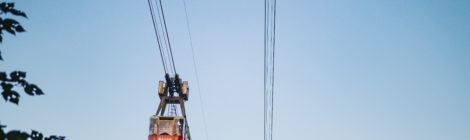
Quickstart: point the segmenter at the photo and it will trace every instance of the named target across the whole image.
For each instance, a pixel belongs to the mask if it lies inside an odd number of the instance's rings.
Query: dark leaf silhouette
[[[25,32],[25,29],[21,26],[19,22],[13,19],[9,19],[9,18],[4,19],[0,17],[0,44],[3,40],[3,31],[5,31],[13,35],[16,35],[17,32]],[[2,2],[1,4],[0,2],[0,15],[8,14],[9,13],[16,16],[20,16],[26,18],[27,18],[27,15],[23,12],[14,8],[15,4],[13,3]],[[3,61],[3,58],[0,51],[0,61]]]
[[[23,12],[15,9],[11,9],[11,11],[10,12],[14,15],[21,16],[27,18],[27,15]]]
[[[15,27],[15,30],[18,32],[25,32],[24,28],[20,25],[19,25]]]
[[[44,135],[43,134],[39,132],[34,130],[29,134],[27,132],[23,132],[18,130],[12,130],[6,133],[3,129],[4,128],[6,128],[6,126],[0,124],[0,140],[29,140],[28,138],[32,139],[33,140],[65,140],[65,138],[64,136],[60,136],[52,135],[48,137],[44,137]]]
[[[3,30],[5,30],[11,34],[16,35],[16,28],[22,25],[19,25],[19,22],[13,19],[8,19],[10,18],[5,19],[1,19],[0,17],[1,26],[2,25],[0,29]],[[20,30],[24,31],[23,27],[19,27],[20,29]]]
[[[21,16],[27,18],[27,15],[23,12],[16,9],[14,9],[14,3],[6,3],[4,2],[0,4],[0,8],[1,12],[7,14],[5,13],[10,13],[17,16]]]
[[[0,10],[5,13],[7,12],[9,8],[8,8],[7,4],[10,5],[12,4],[10,3],[4,3],[6,2],[0,4]],[[13,5],[14,7],[14,4]]]
[[[8,101],[13,103],[17,105],[18,105],[19,101],[19,99],[20,95],[15,91],[11,91],[13,90],[9,91],[4,91],[1,93],[5,101]]]
[[[63,136],[57,136],[53,135],[44,139],[47,140],[63,140],[66,138]]]
[[[24,89],[25,93],[27,93],[29,95],[34,96],[34,88],[32,86],[28,85],[26,85],[26,87]]]
[[[0,81],[5,81],[7,78],[7,76],[5,72],[0,72]]]
[[[13,19],[8,19],[10,18],[2,19],[0,16],[0,43],[3,41],[2,32],[5,31],[13,35],[16,35],[16,32],[25,32],[25,30],[19,23],[19,22]],[[0,3],[0,15],[11,13],[12,15],[19,16],[27,18],[26,14],[23,12],[14,8],[15,4],[14,3],[10,3],[2,2],[4,3]],[[1,54],[0,56],[0,60],[4,60],[1,58]]]
[[[10,140],[25,140],[29,137],[29,133],[28,135],[27,133],[16,130],[13,130],[9,132],[6,135],[7,139]]]
[[[1,93],[3,98],[4,98],[5,101],[8,101],[9,94],[8,96],[9,93],[6,93],[10,91],[2,91],[2,93]]]
[[[26,93],[32,96],[37,95],[42,95],[43,93],[41,89],[40,88],[33,84],[28,84],[24,89]]]
[[[5,101],[13,103],[18,105],[19,103],[19,99],[20,95],[15,91],[13,89],[14,86],[22,86],[24,89],[25,93],[31,96],[37,95],[41,95],[45,94],[43,92],[37,85],[28,83],[25,79],[26,77],[26,73],[21,71],[15,71],[10,73],[9,78],[5,72],[0,72],[0,78],[1,86],[3,90],[1,93]]]
[[[6,83],[2,82],[0,85],[1,85],[4,91],[12,91],[10,90],[14,87],[12,86],[14,85]]]
[[[26,77],[26,73],[24,72],[19,71],[15,71],[11,73],[10,74],[11,80],[15,81],[19,81],[24,79]]]
[[[26,80],[20,79],[22,80],[17,81],[21,86],[26,87],[27,83],[28,84]]]
[[[19,24],[19,22],[13,19],[7,18],[3,20],[3,23],[9,25],[14,25]]]
[[[4,30],[5,30],[11,34],[16,35],[16,32],[11,28],[4,28]]]
[[[0,140],[4,140],[6,136],[6,134],[4,132],[3,128],[7,127],[5,125],[1,125],[0,123]]]
[[[34,130],[32,130],[32,132],[30,136],[32,140],[42,140],[43,138],[43,134],[38,132]]]

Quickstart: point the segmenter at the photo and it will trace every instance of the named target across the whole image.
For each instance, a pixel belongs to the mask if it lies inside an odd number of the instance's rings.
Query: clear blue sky
[[[395,0],[391,1],[365,0],[278,0],[276,63],[274,140],[293,139],[324,140],[469,140],[470,135],[470,2],[463,0]],[[27,80],[37,84],[45,91],[46,95],[38,97],[22,96],[19,107],[2,101],[0,107],[0,121],[11,129],[38,130],[47,134],[61,134],[72,140],[138,140],[147,139],[149,118],[155,111],[159,100],[155,90],[157,81],[163,79],[163,71],[146,0],[83,0],[77,1],[44,0],[40,1],[17,1],[17,7],[28,13],[29,19],[21,21],[27,31],[16,36],[7,35],[1,48],[5,61],[0,63],[0,71],[27,70]],[[189,15],[199,73],[202,94],[210,140],[263,139],[263,32],[264,0],[188,0]],[[196,86],[182,0],[163,0],[177,69],[183,79],[189,80],[191,91],[187,108],[193,140],[205,140],[199,96]]]

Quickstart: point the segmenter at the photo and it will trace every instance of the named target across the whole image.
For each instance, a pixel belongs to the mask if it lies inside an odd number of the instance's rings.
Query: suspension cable
[[[162,14],[163,14],[160,9],[160,6],[157,6],[161,4],[162,3],[158,2],[155,0],[155,6],[158,17],[159,24],[156,27],[159,32],[159,36],[160,36],[162,43],[163,41],[162,45],[165,47],[162,50],[164,57],[165,58],[170,58],[169,54],[168,45],[169,47],[166,37],[168,37],[164,34],[166,33],[163,26],[163,22],[166,21],[162,18]],[[166,66],[169,72],[168,73],[172,75],[173,75],[172,65],[170,60],[169,59],[165,59],[165,61],[167,65]],[[159,29],[161,30],[158,30]]]
[[[164,14],[162,5],[161,0],[159,0],[160,4],[161,16],[162,14],[164,29],[165,33],[168,44],[168,47],[170,52],[170,56],[172,63],[171,63],[173,67],[173,71],[175,75],[176,73],[176,69],[174,63],[173,55],[171,47],[171,42],[170,44],[169,37],[167,27]]]
[[[196,78],[196,85],[198,90],[200,102],[201,110],[202,114],[202,118],[205,132],[206,140],[209,140],[209,136],[207,126],[205,113],[202,94],[200,87],[200,83],[198,74],[196,62],[195,53],[193,45],[192,37],[191,33],[190,24],[188,13],[188,9],[186,4],[186,0],[182,0],[183,2],[185,13],[186,21],[190,44],[193,61],[193,65]]]
[[[264,22],[265,20],[264,37],[264,64],[265,62],[264,71],[264,140],[272,140],[273,128],[273,115],[274,79],[274,65],[275,43],[275,29],[276,7],[276,0],[265,0],[265,15]]]
[[[171,45],[168,33],[168,29],[166,23],[166,21],[162,4],[161,0],[148,0],[149,7],[152,18],[153,25],[154,27],[154,31],[156,35],[160,53],[163,65],[164,70],[166,74],[170,74],[172,76],[176,75],[176,67],[174,61]]]
[[[154,15],[154,11],[152,7],[153,7],[151,1],[152,0],[148,0],[149,7],[151,15],[152,21],[154,27],[154,31],[157,38],[157,42],[160,52],[159,50],[162,61],[162,64],[164,68],[164,72],[167,73],[167,70],[164,57],[162,51],[160,38],[158,34],[159,32],[156,24],[156,20]]]

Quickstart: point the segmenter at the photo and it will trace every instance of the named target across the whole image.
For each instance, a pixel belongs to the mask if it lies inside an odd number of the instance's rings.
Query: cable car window
[[[183,127],[184,121],[183,119],[175,119],[175,124],[176,122],[175,127],[175,132],[176,134],[175,135],[181,136],[182,134]]]
[[[165,132],[168,136],[169,133],[171,136],[173,129],[173,121],[161,120],[159,122],[158,131],[160,135],[163,135]]]
[[[158,119],[154,118],[151,118],[150,125],[150,134],[157,134],[158,123]]]

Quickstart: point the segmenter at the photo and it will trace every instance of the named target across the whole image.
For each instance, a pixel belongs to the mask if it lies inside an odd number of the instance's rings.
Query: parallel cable
[[[164,15],[161,0],[156,1],[157,0],[155,0],[158,17],[160,25],[159,27],[161,30],[161,34],[160,34],[163,41],[164,45],[163,53],[167,59],[167,61],[165,61],[167,65],[167,69],[170,69],[169,72],[170,75],[174,75],[175,73],[173,69],[173,62],[170,53],[171,53],[169,49],[170,46],[169,41],[167,34],[167,31],[164,25],[165,25],[166,21],[164,17]]]
[[[148,0],[149,6],[149,8],[151,12],[152,20],[154,27],[154,31],[156,35],[162,61],[164,68],[165,73],[168,74],[173,75],[171,76],[176,75],[176,67],[174,61],[171,45],[168,33],[168,29],[166,23],[162,2],[161,0]]]
[[[158,2],[155,0],[155,2],[156,6],[155,6],[158,17],[158,20],[160,24],[158,24],[156,28],[158,28],[161,30],[156,30],[160,32],[159,36],[161,37],[162,44],[164,47],[164,49],[162,49],[162,52],[164,56],[164,58],[169,58],[171,57],[167,54],[169,53],[167,40],[165,34],[164,36],[165,32],[163,25],[164,20],[163,20],[161,15],[164,13],[161,13],[160,6],[157,6],[162,3]],[[165,59],[165,61],[167,65],[167,69],[171,69],[169,70],[169,74],[172,74],[173,70],[172,71],[171,61]]]
[[[165,28],[164,29],[166,34],[166,38],[168,43],[168,47],[170,51],[171,59],[172,63],[171,63],[173,66],[173,70],[176,75],[176,69],[174,63],[173,54],[171,48],[171,44],[170,44],[168,32],[165,18],[162,5],[161,0],[159,0],[160,4],[160,8],[162,15],[163,20],[163,24]]]
[[[164,68],[164,72],[167,73],[167,70],[164,57],[162,52],[161,43],[158,33],[157,25],[156,24],[156,20],[154,14],[154,9],[153,11],[151,0],[148,0],[149,7],[151,15],[152,21],[154,27],[154,31],[157,38],[157,43],[160,51],[160,55],[162,60],[162,64]]]
[[[196,80],[197,84],[196,85],[198,88],[199,97],[201,102],[200,103],[202,115],[205,132],[206,138],[206,140],[209,140],[209,138],[207,126],[205,113],[202,94],[200,87],[200,84],[197,68],[196,62],[195,53],[193,45],[192,37],[190,27],[188,12],[186,2],[185,0],[182,0],[183,2],[184,7],[185,11],[185,15],[186,19],[187,27],[189,38],[191,50],[193,61],[194,71],[196,76]]]

